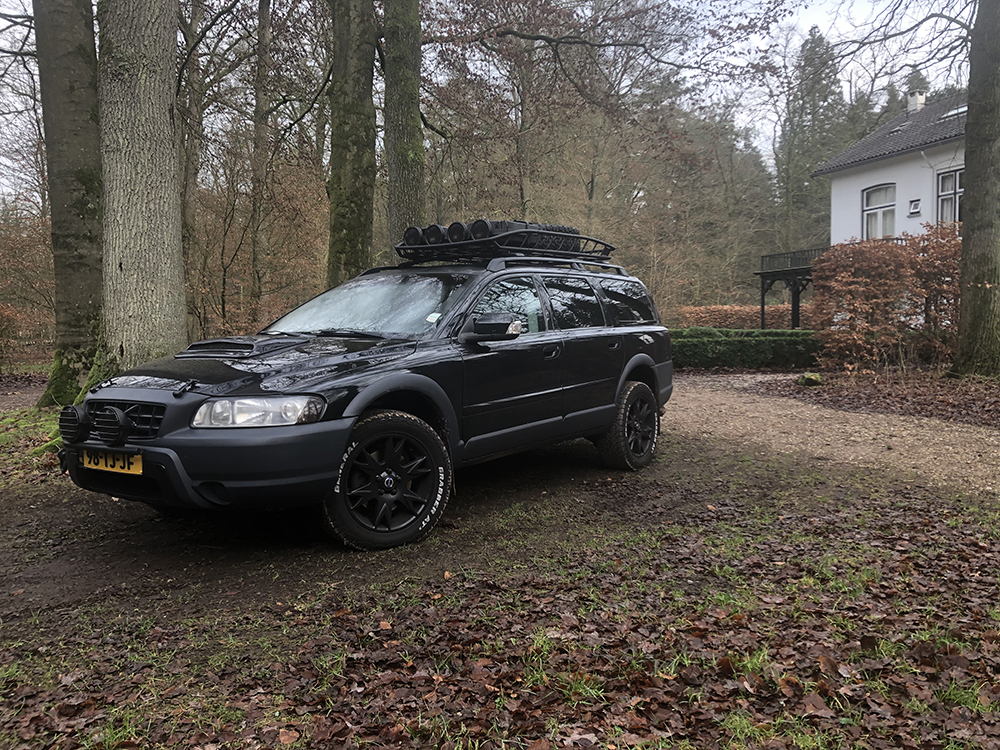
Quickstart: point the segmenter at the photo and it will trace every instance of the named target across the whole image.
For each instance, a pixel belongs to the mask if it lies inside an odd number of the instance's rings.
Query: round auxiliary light
[[[491,228],[490,224],[487,220],[481,219],[473,222],[469,228],[470,233],[473,239],[480,240],[489,237]]]
[[[468,239],[468,228],[464,223],[456,221],[449,225],[447,232],[449,240],[452,242],[460,242]]]
[[[446,227],[436,224],[432,224],[423,230],[423,235],[428,244],[440,244],[446,241],[448,235]]]
[[[65,443],[77,443],[85,439],[90,430],[90,420],[83,408],[75,405],[67,405],[61,410],[58,423],[60,433]]]
[[[107,406],[94,413],[94,432],[99,440],[110,446],[119,446],[124,444],[132,429],[132,421],[122,410],[111,406]]]
[[[405,245],[420,245],[424,244],[424,236],[423,231],[420,227],[410,226],[404,231],[403,240]]]

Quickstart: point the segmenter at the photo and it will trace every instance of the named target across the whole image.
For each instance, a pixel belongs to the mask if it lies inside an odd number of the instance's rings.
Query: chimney
[[[922,90],[915,90],[907,92],[907,112],[911,114],[919,111],[924,107],[926,95],[926,92]]]

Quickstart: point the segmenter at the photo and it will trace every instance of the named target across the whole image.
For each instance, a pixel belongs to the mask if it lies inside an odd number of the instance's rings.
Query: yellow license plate
[[[82,466],[86,468],[129,474],[142,475],[142,456],[137,454],[133,455],[84,449],[82,456]]]

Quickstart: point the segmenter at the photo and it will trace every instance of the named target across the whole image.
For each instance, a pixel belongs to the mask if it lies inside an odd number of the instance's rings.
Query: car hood
[[[415,341],[400,339],[375,339],[358,337],[278,336],[261,335],[230,337],[197,342],[178,354],[152,361],[107,380],[97,387],[149,388],[218,396],[233,393],[272,393],[327,391],[333,384],[331,380],[369,369],[386,362],[394,361],[412,354],[416,347]]]

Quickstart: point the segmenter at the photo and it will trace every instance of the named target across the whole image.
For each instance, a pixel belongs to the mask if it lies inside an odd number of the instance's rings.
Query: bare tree
[[[963,224],[959,343],[956,370],[961,373],[1000,376],[1000,3],[984,1],[980,3],[971,37],[970,68],[965,162],[966,166],[965,217]]]
[[[387,0],[385,4],[384,56],[383,69],[385,84],[385,147],[388,176],[388,231],[391,240],[398,241],[408,225],[422,225],[424,218],[424,194],[425,152],[423,130],[420,118],[421,30],[418,0]]]
[[[183,266],[181,232],[181,194],[179,154],[179,118],[176,108],[176,44],[179,7],[176,0],[106,0],[99,7],[100,45],[100,111],[105,205],[104,300],[103,361],[99,370],[114,371],[178,351],[186,345]]]
[[[373,92],[375,49],[378,33],[375,21],[373,0],[329,0],[333,18],[335,55],[332,80],[329,91],[331,139],[329,194],[330,202],[330,240],[326,282],[333,286],[363,271],[367,266],[371,251],[375,175],[376,121]]]

